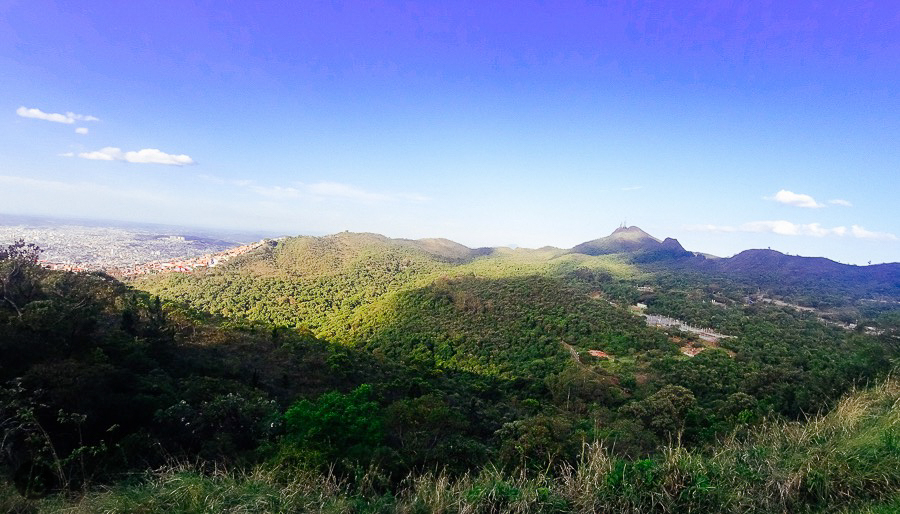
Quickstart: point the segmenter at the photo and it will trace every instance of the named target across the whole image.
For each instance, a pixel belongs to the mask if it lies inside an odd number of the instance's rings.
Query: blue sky
[[[769,247],[793,254],[821,256],[852,263],[900,261],[900,217],[898,213],[900,146],[900,6],[892,2],[696,2],[690,8],[675,2],[261,2],[0,0],[0,212],[85,217],[310,234],[366,230],[396,237],[447,237],[469,245],[569,246],[605,235],[625,220],[659,237],[677,237],[686,248],[726,256],[747,248]]]

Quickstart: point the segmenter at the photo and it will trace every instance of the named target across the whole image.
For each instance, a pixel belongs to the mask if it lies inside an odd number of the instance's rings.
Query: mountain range
[[[736,278],[754,281],[763,286],[808,286],[825,285],[836,288],[844,293],[856,292],[860,296],[871,295],[900,297],[900,262],[862,266],[844,264],[822,257],[808,257],[789,255],[770,249],[747,249],[727,259],[687,250],[674,238],[657,239],[636,226],[621,226],[608,236],[582,243],[572,248],[567,252],[592,256],[618,254],[637,264],[646,264],[656,268],[666,268],[730,276]]]
[[[840,263],[821,257],[808,257],[789,255],[770,249],[748,249],[726,259],[685,250],[676,239],[668,238],[661,241],[635,226],[618,228],[609,236],[576,245],[569,252],[591,255],[614,254],[626,254],[632,262],[650,264],[686,271],[693,271],[723,275],[755,282],[761,286],[803,286],[808,287],[827,286],[847,294],[900,297],[900,263],[893,263],[859,266]]]
[[[630,263],[650,269],[666,269],[710,274],[754,282],[762,286],[775,287],[782,286],[814,288],[820,286],[834,288],[842,294],[850,294],[854,297],[885,296],[900,299],[900,262],[861,266],[840,263],[826,258],[789,255],[770,249],[747,249],[731,257],[722,258],[703,253],[686,250],[676,238],[658,239],[636,226],[623,226],[613,231],[610,235],[581,243],[569,249],[546,247],[535,249],[515,248],[471,248],[447,239],[435,238],[415,240],[390,238],[375,234],[357,234],[348,232],[319,238],[300,238],[305,242],[322,248],[372,243],[416,250],[441,261],[456,263],[468,262],[475,258],[514,252],[554,259],[565,255],[614,256]]]
[[[900,357],[900,275],[898,265],[850,266],[825,259],[790,256],[769,250],[749,250],[726,259],[688,251],[675,239],[658,239],[637,227],[622,227],[609,235],[569,248],[473,248],[445,239],[394,239],[377,234],[344,232],[320,237],[303,236],[264,241],[245,253],[187,273],[159,272],[118,281],[106,273],[56,271],[39,266],[35,259],[0,254],[0,385],[0,498],[0,511],[30,512],[21,502],[52,491],[115,484],[123,477],[176,462],[197,462],[198,469],[260,469],[265,476],[330,476],[349,481],[377,468],[380,488],[396,496],[422,470],[440,469],[457,477],[485,477],[492,485],[470,484],[449,496],[496,495],[498,481],[483,470],[509,470],[519,476],[546,470],[539,489],[562,498],[573,490],[570,472],[587,473],[585,483],[606,485],[591,498],[618,498],[639,485],[648,499],[688,475],[691,481],[671,494],[688,502],[673,504],[666,512],[746,512],[742,497],[711,503],[696,494],[735,489],[735,477],[746,477],[747,455],[771,455],[773,462],[749,464],[772,474],[758,496],[781,490],[825,454],[830,460],[790,502],[774,505],[760,498],[758,512],[809,511],[804,504],[895,495],[900,479],[896,446],[896,384],[888,398],[867,392],[880,410],[861,414],[857,399],[837,410],[839,430],[822,433],[820,421],[809,422],[812,437],[797,431],[810,412],[825,412],[845,393],[887,375]],[[573,499],[525,511],[651,511],[656,503],[600,509]],[[520,493],[504,484],[503,508],[470,509],[502,513]],[[696,459],[706,455],[736,455],[708,465]],[[765,448],[753,439],[733,445],[753,433],[764,434]],[[84,511],[134,511],[131,505]],[[800,434],[789,445],[779,438],[786,433]],[[760,487],[756,475],[741,488]],[[147,498],[168,497],[166,492],[149,492]],[[846,493],[845,484],[868,484]],[[822,493],[808,501],[811,486]],[[658,473],[675,468],[671,479]]]

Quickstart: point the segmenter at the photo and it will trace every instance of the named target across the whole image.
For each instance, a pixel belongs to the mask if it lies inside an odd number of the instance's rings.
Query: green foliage
[[[900,383],[893,379],[845,397],[830,414],[804,422],[761,424],[755,434],[725,440],[709,451],[690,450],[678,445],[666,446],[653,458],[629,460],[618,458],[603,444],[584,445],[578,461],[529,473],[520,470],[504,471],[490,465],[476,472],[457,475],[435,472],[414,473],[386,491],[373,485],[383,482],[384,475],[373,467],[352,481],[330,473],[298,469],[288,475],[266,467],[203,473],[189,467],[171,468],[148,474],[143,480],[89,493],[76,500],[55,497],[32,503],[0,490],[0,506],[51,511],[64,507],[71,512],[238,512],[249,511],[276,512],[545,512],[549,513],[694,512],[753,513],[788,512],[894,512],[900,480],[900,458],[895,437],[900,415],[895,406],[900,399]]]
[[[440,277],[428,287],[388,297],[377,303],[365,315],[351,320],[350,340],[365,342],[367,347],[388,357],[418,362],[429,367],[458,369],[506,378],[528,378],[541,380],[550,374],[560,372],[571,359],[562,342],[582,347],[604,349],[611,352],[625,353],[629,350],[661,349],[669,352],[673,348],[662,336],[628,314],[592,300],[558,279],[535,276],[501,279],[483,279],[471,276]]]
[[[273,440],[280,427],[281,408],[277,401],[295,397],[298,386],[307,391],[332,389],[343,381],[343,373],[320,373],[328,346],[300,333],[283,331],[274,345],[269,330],[257,332],[253,327],[224,330],[191,313],[173,307],[143,293],[136,292],[103,274],[72,274],[29,267],[30,295],[15,308],[0,305],[0,471],[26,495],[44,494],[55,489],[81,489],[138,466],[156,466],[175,456],[233,462],[257,459],[261,446]],[[0,272],[15,263],[0,260]],[[302,382],[291,374],[302,374]]]
[[[801,424],[790,421],[833,407],[841,394],[886,372],[899,354],[892,305],[862,303],[830,313],[747,299],[768,294],[726,278],[630,265],[621,256],[564,254],[556,249],[472,251],[445,241],[402,241],[362,233],[324,237],[288,239],[213,269],[190,275],[167,274],[140,280],[152,294],[136,291],[104,275],[50,272],[19,256],[0,260],[9,300],[0,301],[0,428],[2,435],[0,470],[19,492],[52,500],[7,500],[14,508],[51,504],[56,489],[87,491],[84,510],[323,510],[372,512],[765,511],[823,510],[846,500],[889,500],[899,439],[887,411],[891,394],[860,395],[858,413],[846,399],[831,416]],[[639,300],[655,312],[735,336],[710,344],[682,331],[651,328],[628,307]],[[198,465],[150,475],[143,483],[117,486],[107,495],[89,493],[94,484],[113,484],[126,474],[174,462],[193,461]],[[850,316],[884,331],[846,330],[821,320]],[[677,346],[704,347],[694,358],[680,354]]]
[[[570,425],[587,424],[589,434],[616,437],[617,447],[629,455],[646,454],[679,432],[686,444],[702,444],[769,415],[795,419],[830,406],[841,393],[886,371],[899,353],[897,345],[823,324],[811,314],[746,299],[759,291],[747,279],[697,271],[682,263],[674,270],[662,261],[638,268],[624,256],[567,254],[557,249],[469,251],[463,248],[348,233],[320,238],[292,238],[221,268],[191,275],[168,274],[141,280],[141,287],[210,312],[312,330],[313,334],[362,350],[378,363],[405,366],[434,385],[450,373],[459,373],[466,385],[476,374],[494,380],[496,411],[458,409],[465,399],[444,404],[476,427],[453,434],[389,424],[388,442],[409,451],[410,462],[444,462],[453,448],[486,446],[510,456],[510,445],[487,436],[510,423],[523,423],[538,412],[519,403],[529,398],[551,408],[547,414]],[[735,336],[689,359],[679,354],[671,335],[697,345],[686,333],[667,333],[648,327],[625,307],[639,301],[649,304],[649,312],[668,315]],[[635,413],[647,410],[647,400],[669,384],[688,389],[696,403],[673,424]],[[353,366],[348,352],[332,349],[326,366],[335,373]],[[470,444],[416,443],[410,432],[426,440],[449,441],[462,432]],[[579,444],[580,430],[570,430],[563,447]],[[589,356],[586,350],[602,350],[613,357],[606,361]],[[890,317],[878,310],[882,324],[890,325]],[[829,294],[824,282],[815,291]],[[357,383],[373,381],[361,375]]]
[[[499,455],[500,462],[511,468],[526,468],[530,466],[542,466],[553,465],[571,458],[577,453],[577,439],[574,433],[576,429],[571,420],[565,417],[541,414],[533,417],[521,419],[505,424],[498,433],[503,442]]]
[[[231,460],[256,450],[261,441],[266,441],[272,438],[280,427],[279,418],[280,413],[274,400],[269,399],[261,392],[230,381],[226,384],[230,391],[226,393],[207,391],[196,392],[190,385],[183,386],[187,398],[155,412],[154,421],[159,436],[169,446],[187,454],[196,455],[207,460],[221,459],[226,454]],[[198,379],[187,379],[194,382]]]
[[[41,269],[36,265],[41,252],[40,248],[33,244],[27,244],[21,239],[4,248],[0,248],[0,316],[4,310],[11,309],[21,318],[24,305],[38,297],[37,279],[41,274]]]
[[[680,386],[668,384],[654,394],[643,400],[631,403],[621,409],[622,414],[641,420],[647,427],[660,437],[671,439],[683,431],[689,413],[696,405],[696,399],[693,393],[688,389]]]
[[[357,463],[367,461],[382,443],[384,436],[381,412],[377,403],[372,400],[372,387],[365,383],[345,395],[335,391],[324,394],[314,401],[301,400],[290,407],[284,414],[285,428],[285,442],[294,449],[299,450],[310,459],[312,464],[327,467],[330,463],[346,461]]]

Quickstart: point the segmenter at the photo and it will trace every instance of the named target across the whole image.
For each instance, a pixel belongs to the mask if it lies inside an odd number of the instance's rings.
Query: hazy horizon
[[[895,86],[900,75],[900,10],[889,4],[865,6],[812,2],[745,7],[715,1],[696,6],[524,2],[508,3],[274,3],[222,6],[191,2],[91,2],[87,5],[47,0],[0,2],[0,74],[5,95],[0,118],[0,212],[310,235],[355,231],[405,238],[445,237],[469,246],[568,247],[607,235],[624,221],[660,238],[675,237],[689,250],[726,257],[754,247],[857,264],[900,261],[900,218],[897,214],[900,102]]]
[[[8,218],[19,218],[19,222],[35,221],[39,220],[70,223],[74,226],[84,222],[85,226],[108,227],[134,227],[146,230],[157,229],[161,233],[171,233],[175,235],[191,235],[223,237],[231,236],[235,244],[284,237],[320,237],[339,234],[344,232],[359,233],[373,233],[393,239],[420,239],[439,238],[450,239],[437,233],[417,238],[407,238],[389,233],[365,231],[358,231],[350,229],[334,232],[316,232],[294,233],[264,230],[234,230],[228,227],[180,225],[107,219],[47,216],[38,214],[24,214],[0,213],[0,226],[9,225]],[[555,247],[562,250],[570,249],[578,244],[609,236],[619,227],[615,228],[606,233],[586,236],[576,243],[560,246],[547,244],[527,246],[514,243],[499,244],[468,244],[464,241],[452,240],[472,249],[483,248],[506,248],[539,249],[543,247]],[[691,252],[715,257],[728,258],[746,250],[768,249],[781,251],[772,247],[745,248],[733,254],[714,254],[701,248],[684,247]],[[852,263],[842,262],[843,264],[860,265],[894,264],[899,261],[874,262],[868,263]],[[662,240],[670,236],[663,234],[648,233],[653,237]],[[790,255],[797,255],[803,257],[823,257],[811,255],[793,254],[781,252]],[[636,225],[627,225],[631,227],[643,228]],[[248,239],[251,235],[257,239]]]

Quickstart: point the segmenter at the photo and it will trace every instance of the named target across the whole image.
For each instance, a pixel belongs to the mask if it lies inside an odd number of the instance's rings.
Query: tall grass
[[[351,483],[331,474],[260,467],[251,471],[217,471],[201,473],[191,466],[177,466],[157,471],[132,484],[94,491],[79,498],[56,497],[33,502],[19,498],[6,486],[0,487],[0,510],[16,511],[103,512],[194,512],[198,513],[301,512],[504,513],[545,512],[670,513],[741,512],[894,512],[900,503],[900,380],[890,379],[870,389],[847,395],[831,413],[802,422],[762,424],[750,434],[732,436],[703,451],[672,445],[651,460],[620,460],[601,443],[586,445],[576,463],[540,473],[507,472],[491,467],[459,477],[437,472],[413,475],[390,488],[375,469]]]

